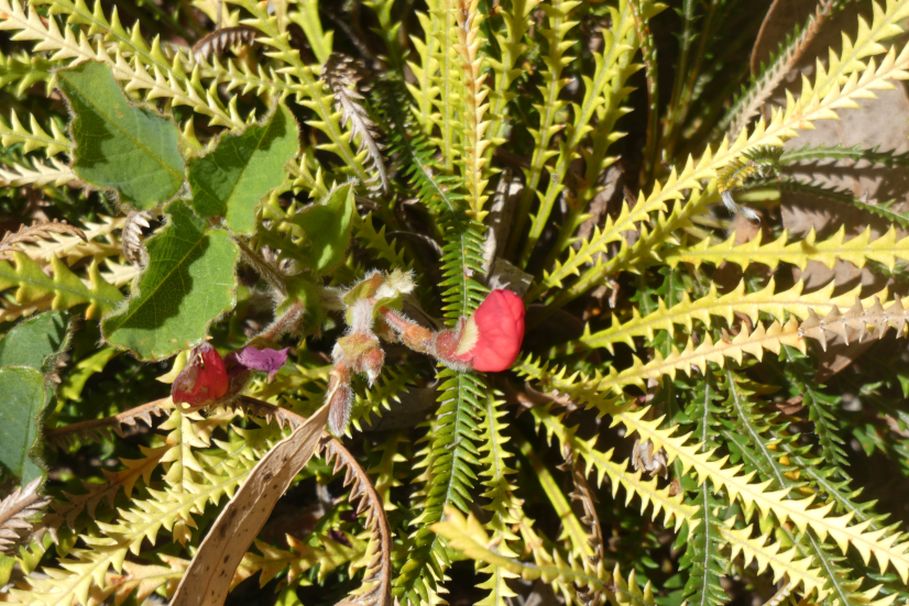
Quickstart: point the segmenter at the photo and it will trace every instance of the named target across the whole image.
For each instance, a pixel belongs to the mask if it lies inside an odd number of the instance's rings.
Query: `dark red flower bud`
[[[188,403],[192,405],[204,404],[219,399],[227,393],[229,385],[229,379],[225,364],[219,353],[209,343],[202,343],[192,350],[189,361],[173,382],[171,390],[171,395],[174,403]]]
[[[506,370],[513,364],[517,357],[523,341],[525,310],[523,300],[511,290],[497,289],[490,293],[463,327],[461,341],[457,355],[458,359],[468,362],[474,370],[485,372],[498,372]]]

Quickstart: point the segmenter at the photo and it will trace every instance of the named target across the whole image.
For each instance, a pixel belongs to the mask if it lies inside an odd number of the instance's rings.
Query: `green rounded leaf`
[[[229,227],[237,233],[250,234],[255,230],[255,214],[258,203],[285,179],[285,165],[296,155],[298,148],[298,127],[293,115],[284,105],[279,105],[275,112],[262,124],[249,127],[240,134],[223,136],[213,151],[189,163],[189,181],[193,196],[192,204],[197,212],[204,217],[224,216]]]
[[[115,81],[108,67],[100,63],[89,62],[57,73],[61,88],[68,100],[74,115],[71,127],[72,136],[76,144],[73,167],[80,178],[94,185],[115,188],[124,200],[141,209],[150,209],[172,197],[184,181],[184,161],[177,148],[178,130],[173,122],[151,111],[131,105]]]
[[[36,453],[42,415],[48,400],[48,391],[43,373],[33,368],[21,367],[1,367],[0,372],[0,391],[3,395],[0,405],[0,462],[24,483],[29,482],[44,473]]]
[[[308,207],[290,220],[305,231],[305,240],[295,255],[312,270],[318,273],[322,273],[333,268],[342,261],[350,242],[352,223],[355,211],[353,188],[352,184],[346,184],[331,190],[323,202]]]
[[[212,321],[235,305],[235,269],[239,251],[227,232],[217,229],[207,230],[205,221],[197,217],[184,202],[176,202],[169,208],[170,220],[167,226],[147,243],[149,262],[139,281],[138,287],[124,308],[106,317],[102,323],[103,335],[113,345],[129,349],[142,358],[161,359],[188,347],[204,338]]]
[[[0,402],[0,462],[25,483],[43,474],[43,469],[38,452],[38,437],[45,406],[53,393],[47,375],[56,370],[55,362],[68,341],[68,325],[65,312],[46,312],[17,323],[0,339],[0,393],[4,394]]]
[[[46,312],[32,317],[18,323],[0,338],[0,366],[24,366],[40,370],[47,370],[49,359],[57,355],[65,343],[68,329],[66,315],[61,312]]]

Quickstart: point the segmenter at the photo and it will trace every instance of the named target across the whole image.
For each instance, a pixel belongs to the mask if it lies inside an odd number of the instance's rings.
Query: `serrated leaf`
[[[49,357],[57,353],[66,338],[67,327],[65,314],[58,312],[48,312],[33,317],[19,323],[12,327],[7,334],[0,338],[0,366],[23,366],[43,371]]]
[[[173,196],[184,181],[184,163],[177,146],[178,130],[173,122],[149,110],[131,105],[116,83],[108,67],[99,63],[90,62],[57,73],[59,82],[74,114],[70,130],[76,144],[73,167],[80,178],[94,185],[115,188],[124,200],[141,209],[151,209]]]
[[[18,304],[44,303],[56,310],[65,309],[85,303],[89,304],[85,311],[86,318],[94,318],[100,312],[108,311],[117,305],[123,297],[119,290],[101,277],[97,263],[93,263],[88,269],[88,277],[87,284],[74,274],[60,258],[54,256],[50,261],[50,276],[40,264],[21,252],[13,252],[13,264],[0,260],[0,291],[16,286],[15,299]]]
[[[74,367],[71,367],[59,389],[58,396],[62,399],[76,401],[80,401],[85,384],[92,376],[102,371],[108,362],[116,355],[117,351],[113,348],[105,347],[76,363]]]
[[[319,273],[329,270],[342,260],[350,242],[352,223],[355,211],[353,188],[351,184],[346,184],[332,190],[322,203],[310,206],[291,219],[305,231],[306,238],[298,254],[311,270]]]
[[[147,242],[149,263],[126,307],[106,317],[102,323],[103,335],[113,345],[130,349],[142,358],[161,359],[188,347],[206,336],[210,322],[232,308],[235,302],[235,267],[238,255],[237,247],[225,230],[206,230],[205,222],[196,216],[185,202],[177,202],[169,208],[170,220],[167,226]]]
[[[255,211],[260,201],[285,179],[285,165],[296,155],[298,148],[298,130],[296,121],[290,111],[282,103],[263,124],[250,127],[238,135],[226,135],[209,154],[189,162],[189,181],[193,195],[192,203],[197,212],[204,217],[224,216],[229,227],[237,233],[250,234],[255,230]]]
[[[5,585],[8,583],[16,563],[16,559],[5,555],[0,554],[0,583]]]
[[[34,368],[17,366],[0,368],[0,391],[3,395],[0,405],[0,462],[24,483],[28,482],[42,475],[43,471],[34,453],[34,449],[37,445],[42,414],[49,398],[43,374]]]

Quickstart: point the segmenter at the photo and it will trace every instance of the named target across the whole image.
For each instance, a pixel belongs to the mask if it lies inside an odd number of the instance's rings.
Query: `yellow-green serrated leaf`
[[[772,279],[766,287],[756,292],[746,293],[744,280],[732,290],[720,296],[715,285],[711,283],[710,290],[705,296],[693,301],[684,292],[680,301],[670,306],[661,299],[657,299],[657,309],[643,317],[635,307],[631,318],[624,320],[613,318],[613,325],[608,328],[592,333],[587,325],[580,341],[590,348],[604,347],[612,352],[615,344],[622,342],[634,348],[633,337],[644,337],[648,340],[652,340],[657,330],[671,331],[674,326],[682,326],[690,335],[696,321],[708,326],[712,318],[721,318],[730,326],[736,314],[744,315],[756,323],[763,312],[780,321],[785,321],[788,313],[802,320],[813,312],[824,314],[839,306],[847,306],[853,304],[861,287],[834,296],[835,285],[831,283],[826,287],[804,294],[804,283],[799,282],[787,290],[775,293],[775,283]]]
[[[758,323],[751,330],[743,326],[738,334],[715,341],[708,335],[703,336],[698,343],[690,339],[682,351],[673,347],[668,356],[655,352],[652,360],[645,362],[633,355],[631,366],[620,370],[612,367],[606,374],[598,372],[587,378],[577,372],[569,378],[570,369],[554,367],[543,369],[530,358],[517,365],[514,370],[532,377],[558,382],[559,389],[621,394],[626,387],[633,386],[646,387],[647,381],[668,377],[673,378],[679,373],[690,376],[696,371],[704,373],[709,362],[723,367],[729,359],[741,364],[746,354],[760,360],[767,351],[778,354],[784,344],[804,351],[806,346],[804,339],[799,329],[799,323],[794,317],[783,324],[774,321],[768,325]]]
[[[899,238],[894,227],[878,238],[874,238],[870,227],[855,237],[846,239],[844,226],[827,238],[819,240],[813,229],[804,237],[790,240],[791,236],[785,232],[773,241],[765,242],[759,237],[745,244],[735,245],[733,238],[717,245],[705,240],[694,246],[668,254],[665,259],[672,267],[680,263],[689,263],[696,267],[703,263],[717,265],[724,262],[736,264],[744,268],[752,264],[760,264],[775,268],[781,263],[789,263],[804,269],[810,261],[817,261],[831,268],[838,260],[846,261],[863,268],[868,262],[875,261],[892,269],[897,260],[909,260],[909,236]]]
[[[0,291],[16,286],[16,302],[23,304],[50,300],[49,308],[60,310],[87,303],[86,317],[95,317],[97,313],[113,309],[124,298],[119,290],[102,279],[95,263],[89,269],[88,285],[80,279],[59,259],[55,257],[51,259],[51,276],[47,275],[39,264],[21,252],[13,252],[13,264],[0,260]]]
[[[16,144],[22,144],[22,148],[25,153],[41,149],[45,155],[52,156],[64,153],[71,153],[72,144],[67,137],[60,122],[56,120],[50,121],[50,133],[40,124],[34,115],[29,114],[27,119],[28,127],[23,123],[16,111],[12,109],[8,123],[0,116],[0,143],[5,147],[10,147]]]
[[[587,586],[604,589],[608,580],[589,575],[556,558],[553,559],[553,564],[546,566],[526,564],[514,558],[505,556],[498,552],[496,546],[481,523],[471,513],[466,516],[455,508],[446,508],[442,521],[434,523],[431,527],[432,531],[446,540],[449,546],[473,560],[488,563],[519,577],[529,580],[541,579],[547,582],[559,576]]]
[[[845,554],[850,546],[854,547],[866,564],[873,559],[881,572],[885,572],[891,564],[904,582],[909,581],[909,543],[898,534],[887,528],[869,530],[872,520],[851,524],[852,514],[837,516],[831,515],[833,502],[813,507],[814,495],[797,500],[789,497],[789,490],[771,490],[769,481],[759,482],[753,481],[754,472],[744,472],[742,465],[728,465],[728,456],[716,457],[713,451],[703,452],[700,444],[690,441],[690,434],[676,435],[674,430],[659,427],[663,418],[648,421],[643,416],[649,413],[649,406],[636,411],[625,410],[615,413],[613,424],[623,424],[630,433],[637,433],[642,440],[649,440],[658,448],[663,448],[669,461],[678,461],[686,472],[692,469],[702,483],[708,481],[727,493],[730,500],[739,500],[747,514],[756,508],[764,517],[772,515],[781,522],[791,522],[802,534],[809,528],[823,540],[829,537]]]
[[[683,205],[688,192],[698,192],[717,180],[719,171],[752,151],[764,146],[778,147],[796,135],[799,129],[811,128],[814,121],[837,118],[836,109],[854,107],[855,100],[873,97],[874,91],[892,87],[890,80],[909,80],[909,46],[904,46],[897,52],[880,44],[903,30],[901,23],[909,12],[909,6],[899,0],[888,0],[883,7],[875,3],[874,29],[860,19],[859,34],[853,43],[846,38],[847,44],[839,56],[831,53],[832,63],[826,67],[818,63],[814,80],[804,79],[800,95],[787,95],[786,107],[773,110],[769,120],[759,120],[750,131],[743,130],[731,140],[723,139],[715,149],[707,148],[698,160],[689,157],[681,169],[673,168],[665,181],[656,183],[649,194],[641,193],[634,205],[624,204],[617,218],[607,220],[605,227],[596,230],[569,253],[568,258],[546,273],[540,288],[560,288],[564,280],[573,275],[581,275],[579,283],[588,287],[604,277],[601,264],[595,262],[600,254],[609,254],[608,246],[616,241],[626,248],[622,234],[656,214],[665,213],[669,202],[679,200]],[[571,295],[576,296],[585,289],[573,289]],[[884,54],[877,62],[869,57]]]
[[[643,516],[651,509],[650,517],[676,532],[680,531],[684,523],[693,524],[698,520],[695,507],[685,502],[682,494],[671,495],[667,488],[661,488],[655,479],[644,479],[642,472],[629,471],[627,462],[616,460],[614,450],[603,452],[595,447],[596,439],[584,440],[576,436],[575,428],[565,427],[561,418],[550,413],[540,406],[531,411],[549,437],[573,449],[585,464],[587,474],[595,473],[598,483],[608,482],[614,499],[618,499],[619,487],[625,491],[625,506],[629,505],[633,497],[637,496],[640,502],[640,512]],[[798,554],[795,548],[784,549],[778,544],[761,536],[752,539],[753,527],[746,529],[734,529],[732,518],[718,528],[724,541],[732,547],[733,557],[742,555],[746,563],[757,562],[761,572],[770,566],[776,579],[786,576],[797,586],[801,585],[807,595],[818,590],[818,598],[822,599],[825,595],[824,582],[817,563]]]
[[[47,567],[26,579],[28,586],[10,592],[6,602],[22,606],[70,606],[74,604],[87,604],[91,593],[98,592],[102,595],[114,589],[109,576],[110,570],[120,572],[129,553],[138,554],[147,540],[153,545],[162,529],[169,529],[178,520],[196,516],[208,506],[216,504],[225,495],[233,492],[257,461],[262,445],[251,441],[238,447],[223,445],[225,451],[206,456],[203,465],[206,470],[204,481],[196,484],[192,491],[170,491],[148,490],[148,498],[134,499],[128,507],[119,509],[117,518],[110,522],[98,522],[96,534],[81,535],[80,539],[88,546],[74,550],[59,562],[59,567]]]

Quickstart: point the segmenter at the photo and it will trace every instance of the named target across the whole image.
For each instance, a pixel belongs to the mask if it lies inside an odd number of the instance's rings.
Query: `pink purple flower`
[[[289,348],[278,349],[264,348],[260,349],[252,346],[248,346],[228,356],[229,363],[234,363],[249,370],[254,370],[268,373],[268,378],[272,379],[277,372],[287,361]]]

